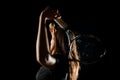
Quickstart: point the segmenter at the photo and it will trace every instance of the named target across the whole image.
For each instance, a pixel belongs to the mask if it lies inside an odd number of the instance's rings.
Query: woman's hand
[[[54,9],[50,7],[46,7],[42,12],[43,12],[43,15],[45,19],[45,21],[48,20],[59,18],[61,17],[59,11],[56,9]]]

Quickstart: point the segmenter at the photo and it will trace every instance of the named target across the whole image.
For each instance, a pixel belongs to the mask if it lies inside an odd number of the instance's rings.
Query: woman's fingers
[[[54,9],[48,6],[43,10],[43,13],[47,20],[57,18],[59,17],[60,19],[60,14],[58,9]]]

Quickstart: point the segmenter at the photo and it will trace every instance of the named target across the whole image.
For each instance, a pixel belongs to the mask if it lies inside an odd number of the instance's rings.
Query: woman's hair
[[[69,51],[68,59],[69,58],[70,59],[69,62],[69,74],[70,80],[77,80],[79,73],[80,68],[80,64],[79,60],[80,62],[80,57],[79,57],[76,44],[76,40],[73,40],[72,45],[73,43],[71,50],[72,51]],[[75,36],[74,33],[72,33],[71,38],[72,40]]]
[[[80,62],[80,57],[79,57],[77,49],[76,42],[74,39],[72,43],[71,52],[69,48],[71,47],[68,45],[68,40],[66,32],[55,23],[53,21],[48,21],[47,24],[51,23],[52,22],[55,24],[56,24],[55,28],[56,30],[56,34],[55,32],[56,38],[56,44],[57,42],[56,47],[58,48],[54,48],[56,52],[60,52],[64,54],[66,53],[68,55],[69,63],[69,71],[68,76],[69,74],[69,80],[77,80],[79,71],[80,69],[80,64],[79,60]],[[71,36],[71,40],[72,39],[75,37],[74,32],[72,32]],[[50,41],[50,35],[48,36],[49,38]],[[53,55],[56,54],[55,52]]]
[[[67,53],[68,53],[68,49],[69,49],[68,45],[68,41],[67,36],[64,30],[60,28],[56,31],[56,35],[55,33],[56,37],[56,40],[57,44],[58,52]]]
[[[75,39],[72,43],[73,44],[70,52],[68,42],[67,36],[64,30],[60,28],[59,28],[56,33],[56,37],[57,45],[58,50],[62,51],[62,53],[64,53],[68,54],[69,64],[69,79],[72,80],[77,80],[80,67],[80,63],[79,60],[80,62],[79,58],[80,60],[78,53]],[[72,33],[71,38],[72,40],[75,36],[73,32]],[[72,50],[72,54],[71,52]],[[73,58],[74,56],[74,60]]]

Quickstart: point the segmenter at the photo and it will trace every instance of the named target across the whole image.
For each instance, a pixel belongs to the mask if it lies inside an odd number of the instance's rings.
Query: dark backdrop
[[[110,38],[110,35],[109,30],[106,24],[105,23],[106,16],[105,16],[102,14],[97,14],[98,12],[100,13],[104,13],[99,11],[99,8],[95,8],[95,7],[92,3],[84,4],[82,2],[66,1],[68,2],[60,1],[34,1],[33,6],[32,22],[33,24],[32,29],[32,33],[31,33],[33,38],[32,39],[31,45],[32,49],[31,56],[32,54],[31,68],[32,66],[31,71],[30,73],[32,74],[31,78],[35,78],[36,73],[40,66],[36,61],[35,54],[35,45],[37,32],[38,24],[38,19],[41,11],[48,5],[56,7],[59,9],[63,18],[67,23],[70,27],[71,29],[83,34],[85,34],[89,33],[99,37],[103,42],[107,49],[107,53],[103,59],[101,61],[94,64],[84,65],[82,65],[82,71],[80,73],[80,80],[84,80],[91,79],[95,80],[102,79],[107,79],[107,77],[111,76],[112,69],[110,69],[112,65],[111,64],[112,60],[110,56],[111,56],[111,50],[110,52],[111,45],[112,44],[108,42]]]
[[[16,76],[22,80],[26,79],[27,80],[35,80],[35,77],[36,73],[40,66],[37,62],[36,59],[36,53],[35,49],[37,33],[39,17],[41,11],[48,5],[56,7],[59,9],[63,18],[67,24],[69,24],[71,29],[80,33],[85,34],[89,33],[99,37],[103,42],[107,50],[107,52],[104,58],[99,62],[95,64],[86,65],[82,65],[82,70],[80,74],[80,76],[81,80],[88,80],[86,79],[95,80],[108,79],[109,77],[114,79],[115,77],[114,76],[116,68],[115,57],[116,56],[112,49],[115,46],[113,46],[115,38],[115,34],[114,31],[115,27],[109,27],[114,24],[113,23],[111,20],[112,17],[108,15],[108,8],[103,6],[106,4],[98,5],[98,3],[92,2],[86,2],[76,1],[72,0],[72,1],[58,0],[48,0],[50,1],[44,0],[33,0],[26,3],[22,2],[21,1],[22,4],[21,5],[18,1],[20,7],[14,9],[14,12],[11,14],[15,16],[15,18],[14,19],[12,15],[9,19],[9,20],[13,19],[14,20],[10,22],[14,24],[12,24],[12,27],[9,27],[8,30],[13,33],[9,34],[10,36],[8,44],[9,43],[11,54],[8,54],[11,56],[12,53],[16,53],[7,59],[7,64],[9,60],[9,62],[13,62],[14,65],[8,68],[12,68],[9,70],[13,73],[12,78],[13,76],[16,80],[15,76]],[[11,57],[13,59],[10,61]],[[12,72],[13,70],[16,72]],[[10,10],[12,9],[11,7]],[[14,46],[13,44],[14,42]]]

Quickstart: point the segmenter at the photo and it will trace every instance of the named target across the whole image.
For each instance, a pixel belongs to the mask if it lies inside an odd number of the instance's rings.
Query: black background
[[[116,67],[118,63],[116,61],[116,52],[113,50],[117,34],[118,33],[114,32],[116,27],[114,27],[114,21],[112,20],[114,16],[113,15],[115,14],[112,14],[110,8],[112,7],[106,7],[106,3],[99,4],[99,2],[95,3],[96,2],[86,2],[76,1],[72,1],[56,0],[57,1],[52,0],[46,1],[48,0],[33,0],[35,1],[23,2],[25,1],[19,2],[18,2],[12,7],[7,7],[9,14],[6,11],[6,22],[8,22],[4,25],[8,24],[7,31],[5,32],[8,32],[6,36],[9,36],[6,40],[7,47],[10,49],[6,50],[8,54],[7,56],[5,55],[7,58],[6,62],[3,63],[7,63],[7,65],[5,69],[8,73],[7,75],[11,74],[12,79],[18,79],[25,80],[23,79],[31,80],[35,80],[35,77],[36,73],[40,66],[37,62],[36,59],[36,53],[35,49],[37,33],[39,17],[41,11],[48,5],[57,7],[60,11],[63,18],[67,24],[69,24],[71,29],[84,34],[88,33],[93,34],[99,37],[103,42],[106,47],[107,51],[107,52],[104,58],[99,62],[95,64],[89,65],[82,65],[82,70],[80,73],[80,79],[83,80],[91,79],[96,80],[106,79],[110,78],[115,79],[116,77],[115,72],[116,74],[117,67]],[[9,24],[10,25],[12,26],[10,28]]]

